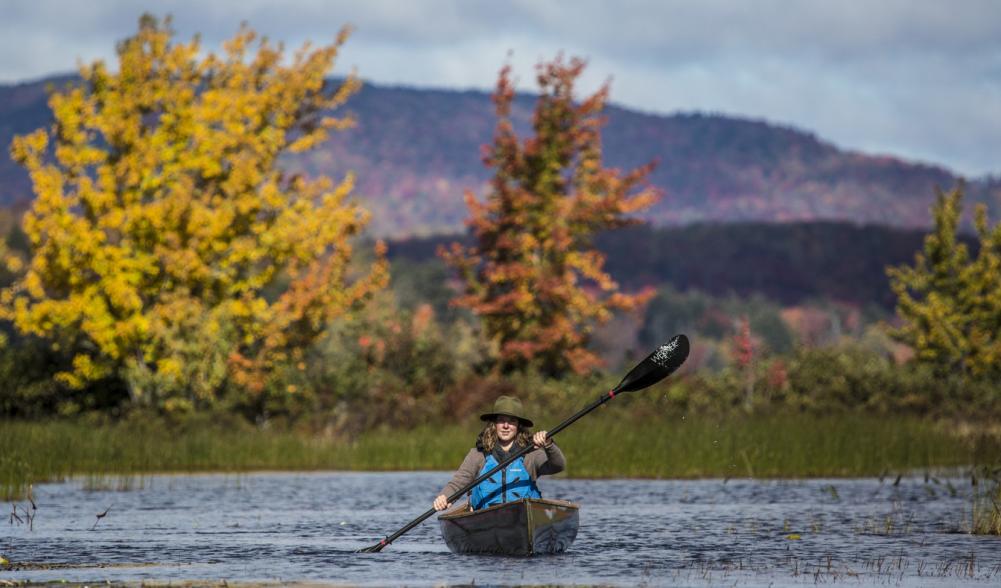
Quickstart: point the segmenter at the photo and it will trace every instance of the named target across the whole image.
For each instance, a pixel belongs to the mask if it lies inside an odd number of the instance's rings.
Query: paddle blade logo
[[[668,342],[660,346],[654,353],[649,356],[648,360],[668,371],[664,376],[665,377],[682,365],[689,353],[689,343],[688,338],[682,334],[674,337]]]
[[[669,368],[669,364],[668,361],[678,346],[678,338],[674,338],[668,343],[661,346],[651,355],[650,360],[664,368]]]

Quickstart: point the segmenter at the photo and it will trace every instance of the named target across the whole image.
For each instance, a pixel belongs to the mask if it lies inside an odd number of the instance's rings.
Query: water
[[[153,476],[140,481],[129,491],[87,489],[83,481],[35,487],[38,510],[32,527],[0,520],[0,552],[12,561],[56,565],[52,568],[0,572],[0,580],[77,582],[218,580],[262,582],[313,582],[358,585],[533,584],[682,585],[809,585],[818,584],[939,586],[1001,584],[1001,538],[972,536],[959,531],[969,526],[969,480],[956,479],[927,482],[922,478],[905,478],[894,487],[892,480],[728,481],[583,480],[543,479],[543,494],[581,503],[581,531],[566,555],[525,559],[450,555],[432,518],[379,554],[356,554],[355,550],[373,544],[423,512],[449,475],[445,473],[268,473],[245,475]],[[100,522],[95,516],[110,507]]]

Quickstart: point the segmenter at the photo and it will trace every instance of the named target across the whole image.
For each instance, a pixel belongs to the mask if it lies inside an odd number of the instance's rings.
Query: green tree
[[[976,207],[975,218],[975,225],[978,237],[978,253],[970,273],[970,296],[972,300],[969,331],[970,345],[972,352],[967,365],[972,375],[997,378],[1001,378],[1001,222],[990,228],[985,205],[981,204]]]
[[[887,268],[891,286],[897,297],[897,312],[904,324],[892,332],[892,336],[915,349],[917,360],[932,366],[941,373],[959,373],[974,377],[1001,376],[1001,223],[992,229],[988,225],[986,210],[982,205],[977,207],[975,225],[979,242],[977,257],[972,260],[966,245],[956,239],[962,212],[963,188],[961,186],[948,193],[939,192],[932,210],[934,228],[925,238],[923,252],[916,254],[914,265]]]
[[[481,317],[486,333],[498,346],[501,369],[508,371],[534,365],[554,376],[572,370],[585,373],[600,362],[586,347],[594,325],[608,320],[615,309],[632,309],[653,294],[624,295],[603,268],[604,256],[591,245],[594,233],[632,223],[628,215],[652,204],[659,196],[657,189],[643,185],[652,167],[648,165],[625,173],[603,167],[601,139],[602,114],[609,92],[607,85],[579,102],[574,98],[574,84],[586,65],[581,59],[557,60],[538,65],[537,80],[540,91],[532,123],[533,135],[521,142],[510,119],[514,95],[509,66],[501,70],[493,99],[499,120],[493,143],[483,162],[495,170],[490,190],[482,203],[468,192],[469,224],[477,242],[471,248],[456,244],[440,253],[462,276],[466,292],[455,301]]]
[[[343,29],[333,44],[318,48],[305,45],[286,61],[283,51],[245,26],[225,44],[224,54],[201,54],[199,40],[174,44],[169,21],[144,15],[137,34],[117,45],[117,73],[99,61],[81,68],[82,83],[52,93],[49,102],[55,119],[52,127],[14,138],[11,155],[29,170],[37,199],[22,223],[33,248],[23,276],[5,295],[4,312],[22,332],[46,338],[72,357],[72,368],[58,377],[75,388],[109,375],[126,379],[133,401],[180,410],[215,401],[228,381],[251,393],[260,391],[276,366],[296,361],[332,319],[358,303],[386,283],[386,264],[380,253],[368,274],[350,283],[351,238],[367,224],[367,213],[349,201],[352,177],[336,185],[329,179],[287,175],[277,164],[284,154],[306,151],[352,121],[327,114],[359,88],[354,78],[330,89],[324,79],[349,31]],[[288,284],[274,295],[268,288],[277,282]]]

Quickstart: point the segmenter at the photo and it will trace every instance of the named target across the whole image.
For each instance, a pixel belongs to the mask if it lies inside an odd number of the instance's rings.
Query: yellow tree
[[[991,227],[988,219],[986,206],[979,204],[975,209],[974,225],[977,233],[979,244],[977,257],[973,261],[969,284],[970,296],[974,302],[971,306],[970,327],[969,333],[970,345],[974,352],[966,365],[974,377],[1001,378],[1001,221]]]
[[[636,222],[627,216],[652,204],[659,198],[658,190],[645,184],[651,165],[626,172],[603,167],[601,137],[608,86],[577,102],[573,86],[586,65],[581,59],[557,60],[538,66],[539,96],[532,123],[534,135],[522,141],[515,133],[511,117],[514,89],[507,66],[501,71],[494,96],[498,119],[494,142],[483,161],[495,170],[490,191],[482,204],[467,192],[471,229],[477,244],[468,248],[456,243],[440,254],[461,273],[467,290],[455,303],[469,308],[482,318],[486,331],[499,348],[501,368],[508,371],[534,365],[553,376],[569,371],[586,372],[598,365],[598,358],[585,348],[595,325],[608,320],[615,309],[632,309],[653,294],[626,295],[603,269],[604,257],[590,242],[595,233]]]
[[[1001,223],[990,228],[984,205],[978,206],[975,215],[975,226],[979,243],[977,255],[972,260],[965,244],[957,239],[962,207],[963,189],[959,187],[947,194],[939,193],[932,209],[934,228],[925,238],[923,251],[916,255],[914,266],[905,265],[888,269],[891,286],[897,297],[897,312],[904,321],[901,327],[891,332],[896,338],[914,348],[917,360],[932,365],[941,373],[956,372],[975,377],[998,377],[1001,373]]]
[[[223,53],[202,55],[198,37],[187,43],[174,43],[170,21],[143,15],[136,35],[119,43],[117,73],[101,61],[80,68],[82,82],[50,96],[54,125],[14,139],[11,155],[29,170],[37,199],[22,224],[34,250],[6,308],[19,331],[44,337],[72,356],[72,367],[58,376],[73,387],[110,375],[126,379],[133,401],[180,409],[212,402],[227,381],[258,392],[275,366],[298,361],[303,349],[321,334],[330,320],[386,284],[387,275],[380,244],[374,265],[360,278],[349,280],[350,238],[362,231],[369,214],[347,199],[353,186],[351,176],[336,185],[327,177],[309,178],[284,173],[278,164],[283,155],[308,150],[352,121],[328,114],[360,87],[353,77],[334,89],[324,81],[349,31],[343,29],[331,45],[315,48],[307,44],[287,60],[282,46],[261,39],[246,26],[225,43]]]
[[[15,276],[22,266],[21,261],[18,257],[9,252],[5,241],[0,237],[0,282],[6,282],[10,276]],[[9,288],[3,288],[0,292],[0,321],[9,321],[11,317],[7,308],[13,294]],[[0,330],[0,347],[3,347],[7,342],[7,337],[5,333]]]

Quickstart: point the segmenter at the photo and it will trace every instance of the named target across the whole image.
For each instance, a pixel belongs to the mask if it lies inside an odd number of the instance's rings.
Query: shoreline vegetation
[[[913,417],[878,417],[866,415],[817,416],[788,414],[715,417],[698,416],[648,417],[618,411],[582,422],[556,438],[570,458],[566,476],[577,478],[761,478],[894,477],[924,471],[990,469],[1001,452],[1001,432]],[[43,422],[4,421],[0,427],[0,498],[9,501],[26,498],[30,485],[83,478],[84,488],[129,490],[141,485],[144,476],[168,473],[240,473],[258,471],[394,471],[454,469],[475,438],[480,423],[426,425],[403,431],[371,430],[351,440],[301,431],[189,422],[177,424],[139,420],[100,425],[81,419]],[[540,423],[557,422],[544,417]]]

